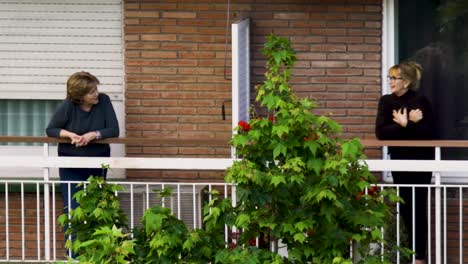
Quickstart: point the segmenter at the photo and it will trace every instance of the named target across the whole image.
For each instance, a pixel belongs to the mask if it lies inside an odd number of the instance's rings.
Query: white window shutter
[[[232,128],[236,127],[241,120],[248,122],[249,120],[250,92],[250,52],[249,45],[250,47],[249,32],[249,20],[247,19],[236,23],[232,24]],[[235,151],[233,148],[232,153],[232,157],[235,157]]]
[[[81,1],[63,0],[39,0],[35,1],[23,0],[0,2],[0,99],[61,99],[65,98],[66,81],[71,74],[77,71],[88,71],[97,77],[101,82],[100,91],[110,94],[113,99],[122,98],[124,82],[123,72],[122,23],[122,4],[120,0],[85,0]]]

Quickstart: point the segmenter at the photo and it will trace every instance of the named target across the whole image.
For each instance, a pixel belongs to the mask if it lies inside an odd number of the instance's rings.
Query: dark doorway
[[[432,104],[437,126],[436,134],[439,139],[457,139],[461,140],[468,139],[468,80],[467,76],[468,70],[468,0],[457,1],[449,0],[414,0],[410,1],[398,1],[398,57],[400,61],[411,59],[420,63],[424,69],[420,91],[428,97]],[[444,159],[468,159],[468,149],[444,149],[442,153]]]

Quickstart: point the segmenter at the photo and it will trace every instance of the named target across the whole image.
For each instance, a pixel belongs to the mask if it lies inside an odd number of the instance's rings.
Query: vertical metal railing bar
[[[162,207],[165,207],[165,196],[162,196],[162,202],[161,200]],[[164,191],[165,187],[165,184],[162,184],[161,187],[161,191]]]
[[[440,264],[442,260],[441,259],[442,254],[441,249],[441,192],[441,173],[437,171],[438,172],[434,172],[435,180],[435,236],[435,262],[436,264]],[[441,151],[440,147],[436,147],[435,150],[435,160],[440,162],[441,158]]]
[[[447,263],[447,189],[444,185],[443,190],[443,194],[444,194],[443,198],[444,204],[443,202],[444,218],[444,224],[443,228],[444,232],[444,249],[443,253],[444,257],[444,263]]]
[[[381,229],[382,238],[381,247],[381,261],[383,262],[385,258],[384,257],[385,247],[384,243],[385,235],[385,231],[383,226]],[[380,189],[380,193],[382,193],[384,189],[383,185],[378,188]],[[382,195],[381,196],[382,198]]]
[[[209,202],[213,201],[212,200],[212,185],[210,184],[208,185],[209,195]],[[210,213],[210,215],[212,211],[211,206],[209,210]]]
[[[177,218],[180,219],[181,219],[181,203],[180,196],[181,198],[180,193],[180,185],[179,183],[175,186],[177,186]]]
[[[149,208],[149,184],[146,184],[146,203],[145,210],[148,210]]]
[[[130,227],[132,231],[134,230],[134,221],[135,223],[134,216],[134,186],[132,182],[130,185]],[[134,233],[135,232],[131,232],[131,237],[133,238]]]
[[[432,262],[432,237],[431,226],[432,220],[431,222],[432,216],[431,218],[432,198],[431,200],[432,194],[432,188],[430,187],[428,187],[428,204],[427,208],[428,220],[428,231],[427,229],[428,235],[428,243],[427,241],[428,247],[428,264],[431,264]]]
[[[459,263],[461,264],[463,260],[463,246],[462,248],[463,242],[463,190],[461,186],[459,188]]]
[[[226,244],[228,241],[228,226],[225,224],[224,228],[225,240]],[[228,197],[228,191],[227,184],[225,184],[224,187],[224,198],[227,199]]]
[[[24,215],[25,211],[24,204],[24,182],[21,182],[20,185],[20,200],[21,206],[21,234],[22,256],[22,260],[25,260],[25,222]]]
[[[10,249],[9,236],[9,199],[8,200],[9,189],[8,182],[5,182],[5,232],[6,232],[5,236],[6,252],[6,260],[9,260],[10,252],[9,254]]]
[[[400,248],[400,203],[396,203],[396,238],[397,248]],[[400,264],[400,252],[401,251],[397,250],[397,264]],[[400,194],[400,188],[401,187],[397,186],[397,196],[401,195]]]
[[[45,254],[44,256],[46,261],[50,261],[50,200],[49,183],[50,175],[48,166],[43,168],[44,188],[44,248]],[[48,158],[49,154],[49,148],[48,143],[44,143],[43,146],[44,157]]]
[[[39,182],[36,182],[36,217],[37,237],[37,259],[40,260],[41,258],[41,234],[40,217],[41,219],[40,212],[40,187]]]
[[[232,206],[234,209],[237,205],[237,198],[236,189],[236,185],[232,184],[234,185],[231,185],[231,191],[232,201],[231,199]],[[238,231],[237,230],[236,226],[233,226],[231,231],[233,235],[234,234]],[[270,245],[271,250],[274,252],[274,243],[271,242]],[[232,241],[232,242],[236,242],[233,238]]]
[[[415,211],[416,207],[415,202],[415,190],[416,190],[415,186],[412,186],[411,189],[411,193],[412,199],[411,197],[412,202],[411,207],[411,211],[412,217],[411,215],[412,223],[411,221],[412,231],[412,236],[411,234],[412,239],[411,243],[411,247],[414,252],[416,251],[416,242],[415,233],[416,235],[415,229],[416,231],[415,222]],[[416,259],[416,254],[413,254],[412,257],[412,262],[415,263]]]
[[[53,260],[56,260],[57,258],[56,252],[57,246],[56,239],[57,241],[56,230],[56,221],[52,221],[52,239],[53,247]],[[56,210],[56,185],[54,184],[52,184],[52,213],[53,219],[57,219]]]
[[[71,184],[70,182],[66,182],[68,191],[67,194],[67,209],[67,213],[69,222],[68,224],[68,228],[71,228],[71,221],[70,223],[71,217],[70,211],[71,205]],[[72,255],[72,250],[70,249],[66,251],[68,251],[68,256],[71,257]],[[68,240],[72,241],[72,236],[70,233],[68,236]]]
[[[197,223],[196,219],[197,215],[196,196],[196,186],[194,183],[192,186],[192,191],[193,191],[192,195],[193,203],[192,201],[193,209],[193,228],[196,229],[197,227]],[[200,223],[200,227],[201,229],[201,225]]]

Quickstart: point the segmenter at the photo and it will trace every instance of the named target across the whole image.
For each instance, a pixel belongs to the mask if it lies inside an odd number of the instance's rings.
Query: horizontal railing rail
[[[142,145],[178,145],[182,146],[189,145],[214,146],[225,147],[230,147],[229,140],[231,139],[219,139],[215,138],[211,139],[180,139],[158,138],[135,138],[127,137],[125,138],[110,138],[99,140],[93,141],[93,143],[120,144],[124,144],[131,145],[135,144]],[[69,143],[71,140],[64,138],[41,137],[27,136],[0,136],[0,142],[23,143]]]
[[[217,138],[207,139],[180,139],[158,138],[144,138],[126,137],[124,138],[111,138],[95,141],[93,143],[124,144],[133,145],[131,144],[150,145],[160,144],[165,145],[190,145],[211,146],[230,147],[230,139],[221,139]],[[418,147],[468,148],[468,140],[387,140],[365,139],[361,139],[360,142],[366,147],[402,146],[413,147],[411,146]],[[71,141],[68,139],[61,139],[49,137],[21,136],[0,136],[0,142],[7,142],[38,143],[67,143]]]

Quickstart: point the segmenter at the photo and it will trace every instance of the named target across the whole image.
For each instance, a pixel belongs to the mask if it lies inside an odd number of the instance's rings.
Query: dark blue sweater
[[[92,131],[99,131],[103,139],[113,137],[119,137],[119,127],[115,112],[108,95],[99,93],[99,103],[93,106],[90,112],[83,111],[80,106],[67,99],[60,104],[45,131],[49,137],[55,137],[59,138],[61,129],[65,129],[78,135],[82,135]],[[74,145],[66,143],[59,143],[58,150],[60,156],[64,155],[69,156],[101,156],[109,152],[110,148],[108,144],[89,144],[83,147],[75,147]]]

